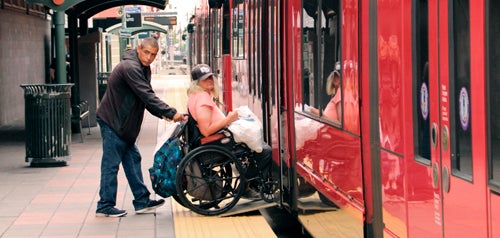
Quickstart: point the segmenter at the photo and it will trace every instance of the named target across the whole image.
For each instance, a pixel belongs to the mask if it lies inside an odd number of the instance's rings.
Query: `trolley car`
[[[187,39],[190,49],[188,59],[189,64],[207,63],[218,75],[226,111],[246,104],[262,119],[266,141],[273,147],[274,162],[280,174],[280,206],[298,217],[307,231],[315,237],[500,237],[500,198],[500,151],[497,147],[500,136],[500,111],[495,108],[500,100],[500,45],[496,40],[500,34],[500,2],[491,0],[268,0],[199,0],[195,9]],[[332,71],[340,75],[340,85],[333,96],[329,91]],[[329,103],[335,102],[338,109],[333,118],[330,114]]]

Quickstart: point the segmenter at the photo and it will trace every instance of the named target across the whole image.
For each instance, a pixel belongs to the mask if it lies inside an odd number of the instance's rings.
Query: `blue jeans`
[[[117,175],[120,163],[121,163],[134,198],[133,203],[135,210],[142,209],[148,205],[150,193],[144,183],[141,167],[141,156],[136,145],[134,144],[128,144],[121,139],[107,124],[98,118],[97,121],[100,127],[103,146],[103,152],[101,164],[101,168],[100,191],[99,190],[100,199],[97,204],[97,211],[102,211],[116,206],[117,188]]]

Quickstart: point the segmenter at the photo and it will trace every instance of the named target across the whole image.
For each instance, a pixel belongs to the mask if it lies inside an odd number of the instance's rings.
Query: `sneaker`
[[[250,200],[259,200],[261,199],[260,192],[254,190],[249,188],[249,189],[246,190],[242,197]]]
[[[126,215],[128,213],[124,210],[122,210],[112,207],[110,208],[96,211],[96,217],[121,217]]]
[[[150,200],[147,205],[146,207],[140,209],[136,209],[136,211],[135,212],[139,214],[146,213],[147,213],[156,209],[157,208],[162,206],[166,202],[162,199],[158,200]]]

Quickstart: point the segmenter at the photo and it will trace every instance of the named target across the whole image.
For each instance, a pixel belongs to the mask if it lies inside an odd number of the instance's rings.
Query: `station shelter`
[[[152,32],[168,33],[168,26],[152,22],[145,22],[139,15],[140,25],[127,25],[128,17],[137,18],[137,12],[132,11],[139,7],[158,12],[166,8],[169,0],[102,0],[98,1],[84,0],[0,0],[0,58],[0,82],[2,86],[0,90],[0,126],[7,125],[24,120],[24,103],[23,92],[19,85],[24,84],[42,84],[50,82],[49,67],[55,60],[57,84],[72,83],[71,96],[71,103],[73,107],[85,101],[88,105],[90,121],[83,121],[84,126],[96,126],[95,113],[99,100],[99,77],[102,72],[109,72],[119,61],[120,56],[127,46],[135,43],[130,41],[137,38],[137,34]],[[109,17],[91,20],[95,15],[106,11],[114,11],[114,17]],[[120,46],[119,53],[110,53],[117,50],[110,46],[118,42]],[[68,62],[70,67],[65,67]]]

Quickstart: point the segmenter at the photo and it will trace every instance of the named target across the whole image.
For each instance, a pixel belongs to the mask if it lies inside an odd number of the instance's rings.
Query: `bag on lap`
[[[176,175],[177,167],[184,155],[179,139],[180,138],[175,137],[171,137],[157,150],[154,156],[154,160],[153,165],[149,170],[152,186],[153,190],[159,195],[164,198],[166,198],[176,193]]]
[[[263,151],[263,147],[262,124],[255,114],[246,106],[242,106],[236,109],[239,115],[239,119],[231,123],[228,128],[232,133],[235,141],[245,143],[250,149],[259,153]]]

